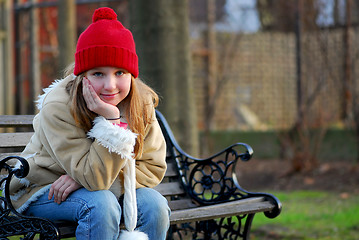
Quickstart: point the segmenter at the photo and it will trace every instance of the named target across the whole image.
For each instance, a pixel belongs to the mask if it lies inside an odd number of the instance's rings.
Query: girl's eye
[[[104,76],[102,75],[104,74],[100,72],[97,72],[93,73],[93,76],[98,77]]]
[[[119,71],[115,73],[117,74],[115,75],[120,76],[124,74],[124,72],[123,71]]]

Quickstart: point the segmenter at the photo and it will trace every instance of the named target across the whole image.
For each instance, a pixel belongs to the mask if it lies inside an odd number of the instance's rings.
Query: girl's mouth
[[[119,93],[114,93],[116,94],[100,94],[103,99],[110,100],[115,98],[118,94]]]

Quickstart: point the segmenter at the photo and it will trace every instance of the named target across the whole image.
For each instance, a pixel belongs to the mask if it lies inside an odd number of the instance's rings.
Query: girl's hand
[[[65,201],[69,194],[73,192],[82,187],[80,184],[79,184],[69,176],[67,175],[63,175],[53,183],[51,187],[48,195],[48,199],[51,200],[53,196],[54,197],[54,201],[59,204],[64,201]]]
[[[85,77],[84,77],[82,82],[83,84],[83,96],[87,105],[88,109],[96,113],[101,116],[105,117],[106,118],[116,118],[120,117],[120,113],[118,108],[115,106],[105,102],[99,97],[93,88],[89,80]]]

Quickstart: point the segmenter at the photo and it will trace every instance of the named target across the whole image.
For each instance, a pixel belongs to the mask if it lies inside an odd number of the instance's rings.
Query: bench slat
[[[253,213],[270,211],[275,207],[274,204],[266,200],[262,197],[255,197],[257,198],[246,199],[225,203],[188,209],[173,211],[170,217],[171,224],[185,223],[186,222],[200,221],[220,218]]]
[[[174,177],[178,176],[178,174],[175,168],[176,167],[174,163],[168,163],[167,166],[167,170],[165,174],[165,177]],[[11,156],[18,156],[22,153],[20,152],[9,152],[1,153],[0,151],[0,160],[6,157]],[[4,133],[0,133],[0,149],[3,144],[2,135]],[[9,146],[12,147],[14,146]]]
[[[169,206],[172,211],[174,211],[178,210],[192,208],[197,207],[199,206],[194,203],[193,203],[191,199],[187,198],[188,199],[171,200],[168,201]]]
[[[178,173],[176,169],[176,165],[173,163],[167,163],[167,169],[165,177],[174,177],[178,176]]]
[[[34,115],[0,115],[0,127],[32,127],[32,123],[33,121]]]
[[[172,169],[175,167],[175,164],[171,163],[169,163],[167,169],[165,176],[166,177],[171,177],[176,176],[178,175],[175,170],[176,169]],[[9,152],[5,153],[0,153],[0,160],[6,158],[4,157],[13,156],[20,156],[21,152]],[[174,194],[167,194],[170,195],[183,194],[183,191],[178,189],[178,186],[174,186],[177,188],[174,190]],[[161,191],[167,192],[169,191],[165,188],[169,188],[175,184],[170,184],[172,185],[158,187],[162,190]],[[1,139],[1,135],[0,133],[0,137]],[[165,183],[160,183],[163,184]],[[15,159],[14,161],[16,161]]]
[[[0,160],[6,157],[11,156],[18,156],[22,153],[20,152],[15,152],[1,153],[0,151]]]
[[[30,139],[34,133],[32,132],[18,132],[16,133],[1,133],[0,136],[0,148],[19,147],[25,147],[26,145],[30,140]]]
[[[273,204],[261,197],[257,198],[240,200],[237,201],[209,206],[199,207],[192,203],[189,204],[189,201],[179,200],[170,201],[169,204],[172,211],[170,218],[170,223],[173,224],[186,223],[196,221],[207,220],[246,214],[272,210],[271,209],[275,206]],[[75,231],[76,224],[70,227],[60,228],[61,234],[67,233],[71,233]],[[179,210],[175,210],[177,205],[181,205],[185,208],[189,208],[191,209]],[[172,204],[176,204],[176,207],[171,206]]]
[[[182,187],[180,183],[178,182],[170,182],[166,183],[161,183],[157,186],[153,188],[162,194],[162,195],[167,196],[181,195],[185,193],[185,192]]]

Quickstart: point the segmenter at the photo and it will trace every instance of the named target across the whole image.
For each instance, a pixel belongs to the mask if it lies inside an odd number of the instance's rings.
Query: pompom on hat
[[[84,32],[80,36],[77,43],[75,57],[75,65],[74,74],[77,75],[96,67],[107,66],[122,68],[128,71],[136,78],[138,77],[138,57],[136,53],[135,44],[132,33],[121,24],[117,19],[117,14],[110,8],[104,7],[95,10],[92,18],[92,22]]]

